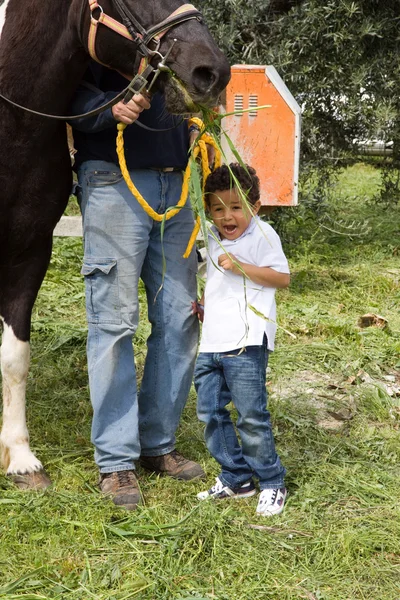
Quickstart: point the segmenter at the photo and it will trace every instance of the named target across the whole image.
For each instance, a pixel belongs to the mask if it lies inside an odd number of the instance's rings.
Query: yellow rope
[[[188,195],[190,174],[191,170],[189,161],[184,174],[183,179],[181,196],[175,208],[168,210],[162,215],[154,211],[136,187],[131,178],[126,164],[123,133],[127,125],[120,122],[117,126],[118,131],[116,147],[121,172],[128,188],[135,197],[146,213],[154,220],[160,222],[164,220],[168,220],[177,214],[183,207],[186,203]],[[215,151],[215,166],[221,166],[221,154],[213,137],[207,133],[200,133],[201,137],[194,149],[192,155],[195,160],[200,153],[203,176],[203,193],[205,182],[210,172],[207,149],[207,144],[214,147]],[[200,227],[200,217],[198,216],[195,223],[194,228],[183,257],[188,258],[195,243]],[[204,126],[201,120],[194,117],[189,120],[189,124],[196,124],[200,129]]]
[[[194,148],[193,157],[196,158],[200,152],[203,175],[202,181],[203,201],[205,207],[204,192],[204,188],[206,180],[211,171],[209,165],[207,148],[207,144],[214,147],[215,151],[215,159],[214,163],[215,167],[221,166],[222,159],[221,157],[221,153],[218,148],[214,139],[210,134],[203,134],[202,138],[198,141],[198,145]],[[188,258],[194,245],[201,226],[201,221],[200,216],[197,216],[193,230],[185,252],[182,258]],[[199,121],[202,126],[200,119],[194,118],[190,121]],[[189,163],[187,169],[190,169]]]

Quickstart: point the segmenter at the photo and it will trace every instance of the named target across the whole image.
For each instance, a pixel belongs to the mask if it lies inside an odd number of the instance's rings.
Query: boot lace
[[[279,490],[280,489],[267,489],[262,492],[260,500],[260,504],[264,505],[272,505],[275,503]]]
[[[171,451],[170,455],[176,463],[181,464],[185,463],[187,459],[183,456],[176,450],[172,450],[174,451]]]
[[[133,485],[136,483],[136,479],[134,474],[132,471],[126,470],[124,471],[119,471],[117,472],[118,482],[121,488],[122,487],[128,487]]]

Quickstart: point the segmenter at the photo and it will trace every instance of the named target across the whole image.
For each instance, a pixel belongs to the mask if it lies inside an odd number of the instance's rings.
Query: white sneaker
[[[256,513],[262,516],[271,516],[279,514],[283,511],[287,494],[286,488],[277,488],[275,489],[265,489],[261,491],[257,508]]]
[[[200,500],[204,500],[208,498],[224,499],[227,498],[247,498],[252,496],[256,494],[255,486],[252,480],[244,484],[239,488],[232,489],[224,485],[217,476],[215,485],[208,490],[197,494],[197,498]]]

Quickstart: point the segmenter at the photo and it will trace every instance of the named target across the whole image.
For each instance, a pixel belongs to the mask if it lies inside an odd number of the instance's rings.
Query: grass
[[[82,254],[80,239],[56,239],[52,262],[33,314],[32,363],[28,385],[28,417],[33,447],[43,461],[55,484],[44,493],[17,492],[6,478],[0,475],[0,598],[13,599],[123,600],[134,597],[143,600],[297,600],[398,600],[400,596],[400,456],[399,429],[400,417],[399,206],[386,211],[369,201],[379,185],[379,172],[358,164],[343,174],[336,188],[330,214],[334,222],[342,218],[354,234],[361,230],[357,223],[364,223],[362,237],[334,233],[314,223],[307,234],[299,231],[286,249],[293,273],[291,289],[278,292],[280,324],[296,336],[296,340],[279,330],[277,349],[271,358],[268,385],[277,448],[287,469],[288,500],[285,512],[269,521],[255,516],[256,498],[224,504],[196,502],[197,482],[181,483],[140,472],[145,505],[133,514],[122,513],[99,495],[96,487],[97,475],[90,442],[90,410],[85,352],[84,287],[79,273]],[[178,448],[205,467],[210,485],[219,469],[208,455],[195,411],[195,396],[192,391],[178,434]],[[386,328],[358,328],[358,318],[367,311],[383,315],[389,322]],[[148,323],[142,316],[136,344],[139,373],[143,364]]]

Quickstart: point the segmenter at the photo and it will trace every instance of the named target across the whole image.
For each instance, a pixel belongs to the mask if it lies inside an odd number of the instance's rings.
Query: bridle
[[[128,102],[133,95],[141,92],[145,89],[149,90],[153,85],[159,75],[163,71],[170,71],[166,64],[167,59],[176,40],[173,40],[172,45],[163,56],[159,51],[161,39],[168,30],[183,22],[194,19],[202,23],[202,15],[193,5],[189,4],[182,5],[164,20],[146,30],[125,6],[123,0],[112,0],[121,19],[122,23],[105,14],[103,9],[96,0],[88,0],[90,13],[90,23],[88,37],[88,50],[92,59],[105,66],[97,57],[95,48],[98,26],[102,24],[135,44],[139,55],[136,62],[137,72],[127,87],[110,101],[94,110],[78,115],[61,116],[44,113],[30,109],[19,104],[0,94],[0,98],[12,105],[29,113],[57,120],[71,121],[94,116],[111,107],[121,100]],[[87,0],[83,0],[80,20],[81,36],[84,22],[84,12]],[[159,57],[158,65],[154,68],[151,64],[153,57]],[[95,12],[99,11],[98,18],[95,17]],[[167,131],[162,129],[157,131]]]
[[[202,23],[202,14],[191,4],[184,4],[177,9],[168,17],[162,21],[146,30],[135,17],[126,7],[122,0],[112,0],[121,18],[122,23],[105,14],[97,0],[88,0],[90,12],[90,25],[88,37],[88,49],[91,56],[95,61],[101,63],[96,54],[95,47],[96,37],[99,23],[103,25],[135,43],[138,49],[139,57],[139,62],[145,61],[150,62],[154,56],[159,56],[161,61],[165,58],[160,54],[159,49],[161,39],[166,32],[173,27],[183,22],[194,19]],[[95,11],[100,11],[96,20]],[[136,69],[140,72],[140,66]],[[83,24],[83,17],[81,20]]]

